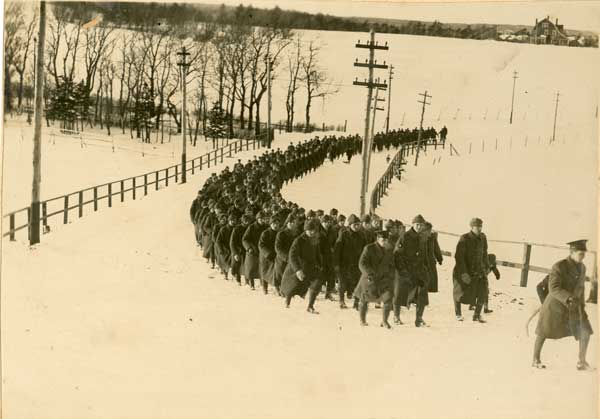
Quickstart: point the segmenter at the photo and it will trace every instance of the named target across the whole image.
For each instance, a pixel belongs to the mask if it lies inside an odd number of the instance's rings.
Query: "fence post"
[[[147,189],[148,183],[147,178],[147,174],[144,174],[144,194],[146,197],[147,193]]]
[[[83,215],[83,191],[79,191],[78,196],[79,200],[78,207],[78,212],[80,219]]]
[[[44,201],[42,204],[42,218],[43,222],[44,230],[45,232],[48,227],[47,220],[47,202]]]
[[[472,143],[470,143],[469,146],[469,154],[471,154],[472,150]]]
[[[65,196],[64,197],[64,206],[63,223],[66,224],[68,223],[68,219],[69,203],[68,195],[67,195]]]
[[[15,230],[14,232],[15,224],[15,214],[13,213],[11,214],[10,215],[10,230],[9,235],[10,233],[10,241],[15,241]]]
[[[203,157],[201,154],[200,159],[199,170],[202,170],[202,157]]]
[[[28,235],[28,240],[32,239],[31,238],[31,207],[28,207],[27,210],[27,217],[28,221],[27,225]]]
[[[168,187],[169,183],[169,168],[166,168],[165,171],[165,187]]]
[[[178,174],[179,170],[178,169],[178,165],[176,165],[175,168],[175,183],[179,182],[178,181]]]
[[[157,170],[155,173],[155,190],[157,191],[159,188],[159,173]]]
[[[109,183],[108,186],[108,207],[112,207],[112,183]]]
[[[195,163],[195,159],[193,159],[191,160],[192,164],[191,170],[192,176],[194,173]]]
[[[124,202],[124,180],[121,180],[120,183],[120,188],[121,202]]]
[[[210,156],[211,152],[209,150],[208,156],[207,154],[208,158],[207,167],[210,168],[211,157]]]
[[[94,187],[93,191],[94,207],[94,211],[97,211],[98,209],[98,198],[97,187]]]
[[[132,197],[134,201],[136,198],[136,179],[134,176],[132,179]]]
[[[232,157],[232,145],[234,144],[229,144],[229,157]]]
[[[521,273],[520,287],[527,287],[529,269],[531,254],[531,248],[532,248],[531,244],[524,243],[523,262],[523,267]]]

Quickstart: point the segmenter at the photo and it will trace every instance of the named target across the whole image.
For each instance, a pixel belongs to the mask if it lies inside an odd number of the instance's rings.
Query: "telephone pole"
[[[40,207],[41,165],[41,142],[43,107],[44,56],[46,21],[46,2],[42,0],[39,7],[39,22],[37,50],[35,66],[34,118],[33,176],[32,189],[31,220],[30,246],[40,242]]]
[[[518,74],[517,71],[514,71],[513,74],[513,80],[512,99],[511,105],[510,122],[508,123],[512,124],[513,117],[514,101],[515,91],[516,79],[518,78]]]
[[[393,70],[394,66],[390,64],[390,67],[388,79],[388,94],[387,107],[386,128],[386,134],[388,134],[389,130],[389,123],[391,104],[391,91],[393,75]]]
[[[270,150],[271,147],[271,115],[272,105],[271,82],[271,59],[269,55],[267,55],[267,84],[268,104],[268,108],[267,131],[267,145]]]
[[[365,132],[362,147],[362,168],[360,198],[360,212],[361,216],[365,214],[366,206],[366,198],[368,183],[368,165],[370,148],[369,124],[370,126],[370,110],[373,94],[373,89],[378,87],[383,89],[387,88],[387,83],[382,84],[374,81],[374,69],[386,69],[389,67],[385,64],[377,64],[375,57],[375,50],[388,50],[387,41],[385,45],[378,45],[375,41],[375,32],[372,28],[370,31],[370,40],[365,44],[361,44],[360,41],[354,47],[361,48],[369,49],[369,59],[363,63],[359,63],[357,59],[353,65],[357,67],[365,67],[369,69],[369,79],[361,82],[356,79],[353,83],[354,85],[367,87],[368,91],[367,96],[365,122]]]
[[[380,101],[384,101],[384,99],[378,97],[379,95],[380,88],[376,88],[376,90],[373,107],[373,114],[371,123],[370,136],[368,155],[367,161],[366,180],[366,187],[368,188],[370,169],[370,165],[372,152],[374,141],[374,134],[376,115],[377,109],[382,111],[385,109],[377,107]],[[375,80],[378,81],[378,79]]]
[[[181,182],[182,184],[186,183],[186,130],[187,126],[186,115],[186,99],[187,94],[186,89],[186,80],[187,68],[189,64],[187,62],[187,56],[190,55],[186,50],[185,46],[183,46],[181,51],[176,54],[181,57],[181,61],[177,64],[181,67],[182,95],[182,114],[181,118],[182,130],[182,156],[181,154],[182,170]]]
[[[417,152],[415,156],[415,166],[417,166],[419,154],[421,146],[421,142],[423,127],[423,123],[425,108],[426,105],[431,105],[427,101],[428,98],[432,98],[432,96],[428,95],[428,94],[427,90],[422,94],[418,95],[423,96],[423,100],[417,102],[422,104],[422,110],[420,124],[420,128],[418,133],[417,148]]]
[[[555,140],[556,128],[557,116],[558,106],[559,102],[560,92],[557,92],[556,97],[556,101],[554,119],[554,124],[553,131],[552,142],[556,141]]]

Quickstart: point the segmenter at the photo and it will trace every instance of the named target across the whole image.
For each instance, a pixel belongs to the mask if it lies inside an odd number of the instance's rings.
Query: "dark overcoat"
[[[226,273],[229,271],[231,264],[231,257],[230,242],[232,231],[232,226],[226,225],[221,227],[217,235],[215,245],[215,253],[218,266]]]
[[[426,249],[426,262],[429,282],[428,287],[428,292],[438,292],[438,280],[437,263],[441,264],[443,260],[443,256],[439,245],[437,232],[432,232],[427,236]]]
[[[551,339],[558,339],[569,336],[574,336],[578,341],[581,336],[582,332],[593,333],[585,308],[584,286],[585,282],[585,266],[581,263],[575,262],[570,257],[556,263],[552,268],[548,283],[548,289],[549,293],[545,299],[540,310],[536,332],[538,336]],[[568,305],[566,299],[572,298],[572,303]]]
[[[241,275],[244,273],[242,268],[244,265],[245,254],[245,250],[243,246],[242,239],[246,229],[246,227],[242,225],[237,225],[233,228],[230,239],[231,263],[231,267],[232,275]],[[235,256],[237,256],[239,260],[235,260]]]
[[[281,290],[284,295],[289,296],[299,295],[304,298],[309,288],[318,291],[321,285],[322,259],[320,250],[318,237],[309,238],[305,231],[294,240],[290,248],[287,265],[282,279]],[[301,282],[296,273],[301,270],[305,275],[305,279]]]
[[[394,252],[394,257],[396,289],[398,290],[396,297],[396,303],[408,307],[412,301],[424,307],[429,304],[428,291],[428,277],[426,263],[426,252],[424,244],[419,235],[415,230],[411,228],[403,235],[398,239]]]
[[[277,231],[267,227],[262,233],[259,240],[259,264],[261,279],[268,282],[272,285],[275,285],[274,278],[274,268],[276,255],[275,248],[275,242]]]
[[[280,286],[287,263],[290,248],[297,235],[296,231],[285,228],[278,233],[275,240],[275,247],[276,255],[274,271],[274,280],[275,286]]]
[[[488,290],[487,275],[489,271],[489,260],[487,250],[487,239],[484,233],[477,235],[472,232],[461,235],[457,245],[455,255],[455,266],[453,270],[453,282],[454,288],[453,293],[454,301],[474,305],[477,299],[485,300],[487,296]],[[470,283],[466,283],[461,279],[464,272],[470,275]]]
[[[210,211],[204,218],[201,229],[202,231],[202,237],[203,257],[213,259],[214,257],[214,243],[212,238],[212,234],[215,228],[218,224],[218,220],[216,214]]]
[[[394,262],[393,249],[382,247],[377,243],[371,243],[364,248],[359,261],[359,267],[361,274],[360,280],[354,292],[354,297],[358,298],[362,301],[381,301],[386,302],[391,301],[395,269]]]
[[[260,279],[259,258],[259,254],[258,243],[261,235],[266,226],[260,224],[256,221],[248,226],[242,238],[242,242],[246,252],[245,254],[244,267],[244,274],[247,279]]]
[[[362,231],[354,231],[350,228],[346,228],[341,230],[335,243],[333,261],[335,266],[339,267],[340,273],[340,280],[346,288],[344,289],[354,290],[360,278],[359,259],[366,244],[366,240]]]

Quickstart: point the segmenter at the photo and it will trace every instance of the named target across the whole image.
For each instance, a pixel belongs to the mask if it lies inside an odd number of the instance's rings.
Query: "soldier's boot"
[[[357,310],[358,312],[359,308],[359,299],[355,297],[354,300],[353,309]]]
[[[381,327],[384,327],[391,330],[391,326],[388,321],[390,313],[392,309],[392,305],[389,303],[384,303],[382,313],[382,320]]]
[[[403,323],[400,318],[401,308],[400,304],[393,304],[394,318],[394,323],[398,325],[402,325]]]
[[[288,308],[290,307],[290,304],[292,299],[292,295],[289,295],[285,297],[285,307]]]
[[[268,282],[264,280],[261,280],[263,292],[266,296],[268,293]]]
[[[249,280],[249,284],[252,290],[255,290],[255,280],[254,278],[250,278]]]
[[[424,309],[425,311],[425,306],[420,304],[417,304],[416,315],[415,326],[417,327],[421,327],[426,326],[426,324],[423,319]]]
[[[239,286],[243,285],[241,283],[241,276],[240,274],[236,274],[235,277],[235,279]]]
[[[309,301],[307,309],[307,313],[308,312],[312,314],[320,314],[315,310],[314,305],[315,302],[318,294],[317,290],[310,289],[309,292]]]
[[[483,307],[483,303],[477,301],[473,318],[473,322],[486,323],[486,319],[485,321],[481,316],[481,312]]]
[[[488,302],[485,302],[484,307],[484,313],[488,314],[493,312],[493,310],[489,309],[489,307]]]
[[[361,326],[368,326],[368,324],[366,320],[366,317],[368,309],[368,303],[366,302],[362,302],[360,303],[359,312],[360,322]]]

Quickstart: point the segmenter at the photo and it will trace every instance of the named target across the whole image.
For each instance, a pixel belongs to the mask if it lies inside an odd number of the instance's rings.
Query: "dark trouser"
[[[345,296],[349,299],[351,299],[355,288],[358,281],[360,277],[360,273],[346,272],[341,272],[339,280],[339,288],[338,290],[340,303],[344,302]]]
[[[461,304],[460,302],[456,302],[455,300],[454,304],[455,310],[455,314],[456,316],[460,316],[462,315]]]
[[[324,280],[326,288],[326,294],[328,295],[334,291],[335,289],[335,276],[333,271],[326,270],[324,273]]]
[[[269,284],[267,280],[261,279],[261,283],[263,291],[266,295],[268,292],[268,286]]]

